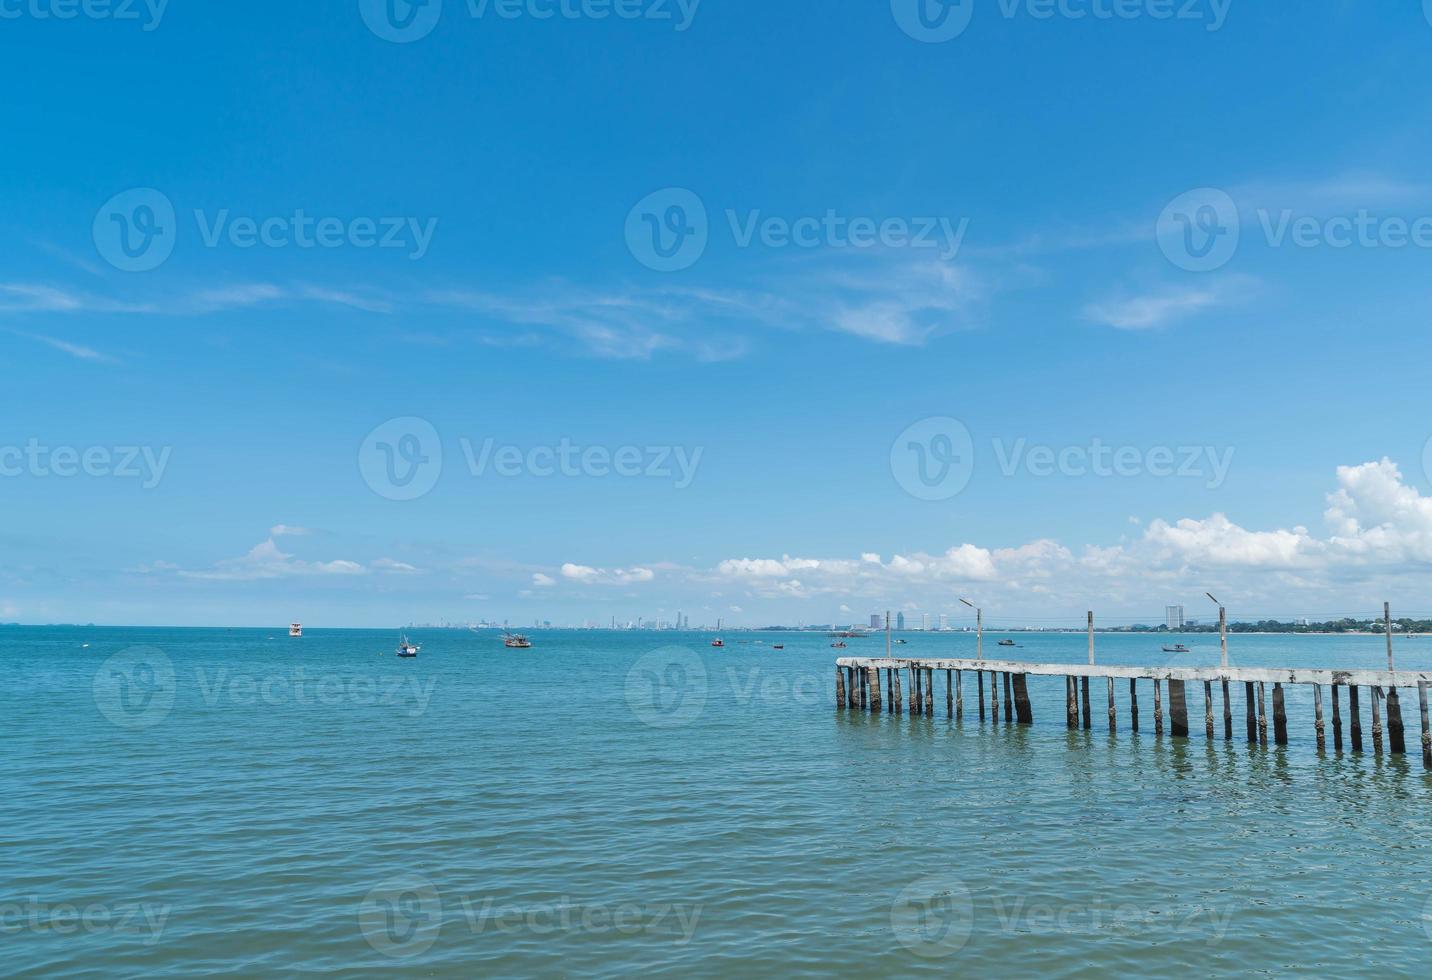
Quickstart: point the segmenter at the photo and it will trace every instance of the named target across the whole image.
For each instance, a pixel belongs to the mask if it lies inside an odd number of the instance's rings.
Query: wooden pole
[[[867,670],[868,681],[871,690],[870,709],[872,713],[877,714],[881,713],[881,692],[880,679],[878,669],[872,667]]]
[[[858,676],[859,698],[858,707],[863,710],[867,708],[869,699],[868,680],[868,676],[866,672],[857,668]]]
[[[1027,677],[1023,673],[1014,675],[1013,684],[1017,720],[1019,724],[1028,725],[1033,724],[1032,709],[1027,688]]]
[[[1321,685],[1314,684],[1315,715],[1315,728],[1317,749],[1320,753],[1324,751],[1326,746],[1322,692]]]
[[[1221,654],[1221,667],[1228,668],[1227,637],[1226,609],[1220,604],[1219,611]]]
[[[952,670],[946,669],[946,687],[947,717],[954,718],[954,703]]]
[[[963,710],[962,677],[962,671],[955,670],[956,698],[955,707],[957,720],[962,720]]]
[[[1108,705],[1107,709],[1110,733],[1116,732],[1116,711],[1114,689],[1114,678],[1107,678],[1107,691]]]
[[[918,715],[922,713],[923,707],[923,698],[921,692],[919,670],[912,662],[909,667],[910,675],[911,704],[910,709],[911,715]]]
[[[1432,727],[1429,727],[1428,683],[1424,681],[1418,683],[1421,726],[1421,739],[1424,767],[1432,771]]]
[[[1265,691],[1267,686],[1261,680],[1257,686],[1257,716],[1258,740],[1260,745],[1267,746],[1267,717]]]
[[[1384,601],[1384,617],[1388,666],[1389,672],[1394,671],[1394,660],[1392,630],[1390,616],[1390,603]]]
[[[976,671],[978,684],[978,693],[979,719],[983,723],[986,716],[984,688],[984,671]]]
[[[1283,687],[1281,683],[1275,683],[1273,691],[1273,713],[1275,744],[1284,746],[1288,744],[1287,722]]]
[[[1077,682],[1073,676],[1066,675],[1066,720],[1068,729],[1077,729],[1078,725]]]
[[[1226,677],[1221,680],[1221,686],[1225,741],[1231,741],[1233,737],[1233,725],[1230,698],[1230,688],[1229,681]]]
[[[1348,685],[1349,701],[1349,713],[1350,739],[1352,751],[1357,752],[1363,752],[1363,743],[1360,716],[1360,706],[1359,689],[1357,685]]]
[[[1184,681],[1171,679],[1168,683],[1171,730],[1171,734],[1175,737],[1188,737],[1188,720]]]
[[[1090,702],[1089,679],[1086,675],[1085,677],[1080,678],[1081,688],[1081,698],[1083,718],[1083,727],[1087,730],[1092,728],[1092,716]]]
[[[1333,712],[1333,722],[1334,744],[1335,750],[1340,753],[1343,749],[1343,727],[1340,709],[1339,685],[1331,684],[1330,690]]]
[[[1210,681],[1204,681],[1205,705],[1205,727],[1206,737],[1211,741],[1214,736],[1214,723],[1212,690]]]
[[[901,673],[898,667],[891,670],[893,675],[894,695],[894,713],[898,715],[903,713],[902,693],[901,684]]]
[[[885,672],[887,710],[893,713],[895,709],[893,689],[894,689],[894,677],[897,673],[896,669],[891,668],[887,668]]]
[[[999,700],[999,678],[997,672],[991,672],[990,679],[991,713],[991,722],[998,725],[1000,719]]]
[[[1139,718],[1136,679],[1130,678],[1129,684],[1130,694],[1131,722],[1131,730],[1136,734],[1139,729]]]
[[[1163,722],[1162,699],[1160,681],[1156,679],[1154,681],[1154,709],[1155,735],[1163,735]]]
[[[933,701],[933,693],[934,683],[933,668],[927,668],[925,672],[925,684],[924,688],[925,702],[925,715],[932,718],[934,714]]]
[[[1245,685],[1246,719],[1247,736],[1250,743],[1257,744],[1257,731],[1255,711],[1255,691],[1253,682],[1247,681]]]
[[[1375,754],[1380,755],[1383,750],[1383,732],[1381,720],[1381,708],[1382,692],[1380,687],[1372,685],[1370,698],[1373,722],[1372,735]]]
[[[856,667],[847,668],[848,673],[847,677],[848,691],[848,707],[854,709],[858,707],[859,703],[858,682],[856,674]]]
[[[1400,705],[1400,698],[1396,687],[1388,687],[1386,700],[1389,743],[1389,751],[1393,754],[1406,754],[1405,737]]]
[[[1009,724],[1012,720],[1013,706],[1013,700],[1011,686],[1011,673],[1007,671],[1003,675],[1004,679],[1005,711],[1005,722]]]
[[[844,668],[836,667],[836,704],[838,708],[844,708],[846,705],[846,697],[844,675]]]

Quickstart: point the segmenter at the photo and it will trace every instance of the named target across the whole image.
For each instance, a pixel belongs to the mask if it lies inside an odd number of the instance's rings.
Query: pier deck
[[[948,717],[964,717],[964,674],[976,675],[979,720],[986,719],[985,685],[989,674],[989,712],[996,723],[1000,721],[999,691],[1004,690],[1004,722],[1032,724],[1034,712],[1027,685],[1028,677],[1064,677],[1067,727],[1092,728],[1090,680],[1105,679],[1107,687],[1107,721],[1110,731],[1116,730],[1115,680],[1128,680],[1131,730],[1139,731],[1138,681],[1152,682],[1154,733],[1164,734],[1164,691],[1167,687],[1169,731],[1175,737],[1189,736],[1187,685],[1203,685],[1204,728],[1207,738],[1215,737],[1214,686],[1218,687],[1225,740],[1234,738],[1230,686],[1242,684],[1247,739],[1264,745],[1268,740],[1268,706],[1271,701],[1274,743],[1286,746],[1289,736],[1283,685],[1312,686],[1315,715],[1314,729],[1319,750],[1326,746],[1323,686],[1328,688],[1332,702],[1332,723],[1335,749],[1343,750],[1343,701],[1348,707],[1348,733],[1352,752],[1364,751],[1360,689],[1368,688],[1374,752],[1383,752],[1385,711],[1388,749],[1392,754],[1406,753],[1399,690],[1418,691],[1423,765],[1432,771],[1432,729],[1429,725],[1428,689],[1432,682],[1432,671],[1196,666],[1128,666],[1064,663],[1036,663],[1004,660],[878,657],[843,657],[836,659],[836,707],[882,712],[882,678],[886,712],[904,713],[902,676],[908,675],[910,715],[934,715],[935,671],[946,674],[945,698]],[[1270,699],[1265,688],[1273,686]]]

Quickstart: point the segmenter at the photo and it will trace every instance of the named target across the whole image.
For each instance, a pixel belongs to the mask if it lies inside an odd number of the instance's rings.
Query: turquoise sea
[[[311,629],[299,640],[272,629],[0,628],[0,723],[6,753],[0,784],[0,929],[9,976],[361,973],[377,976],[521,976],[1062,975],[1282,973],[1424,975],[1432,952],[1432,783],[1419,758],[1316,752],[1307,693],[1289,692],[1290,746],[1257,748],[1243,741],[1239,697],[1233,743],[1201,736],[1202,693],[1189,688],[1195,738],[1153,737],[1151,691],[1140,692],[1142,734],[1128,732],[1126,686],[1119,687],[1120,730],[1066,731],[1062,680],[1032,680],[1033,727],[980,724],[970,702],[962,723],[945,718],[942,679],[933,719],[836,711],[831,641],[821,634],[728,633],[721,651],[704,634],[537,631],[533,651],[505,651],[495,633],[413,630],[420,658],[395,658],[396,633]],[[1233,636],[1235,664],[1379,667],[1386,657],[1378,637]],[[1083,635],[1020,635],[1018,649],[997,651],[1028,660],[1083,660]],[[1168,663],[1155,637],[1099,636],[1101,663]],[[902,655],[970,656],[973,636],[908,634]],[[1432,668],[1432,639],[1398,640],[1399,667]],[[1217,663],[1217,639],[1198,636],[1180,663]],[[1402,699],[1410,748],[1417,747],[1416,692]],[[842,653],[878,652],[883,641],[864,638]]]

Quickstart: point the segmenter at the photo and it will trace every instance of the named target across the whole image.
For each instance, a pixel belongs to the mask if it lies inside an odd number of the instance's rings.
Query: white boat
[[[419,645],[411,643],[405,634],[401,634],[399,644],[397,650],[397,655],[401,658],[416,658],[420,649]]]
[[[504,638],[504,647],[511,649],[530,649],[533,645],[531,641],[525,636],[518,634],[507,632]]]
[[[302,637],[302,623],[291,623],[289,630],[289,637]]]

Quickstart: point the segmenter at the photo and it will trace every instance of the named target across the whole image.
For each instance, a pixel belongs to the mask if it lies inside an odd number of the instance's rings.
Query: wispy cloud
[[[1234,304],[1247,297],[1257,281],[1245,276],[1228,276],[1211,282],[1194,285],[1166,287],[1136,295],[1123,295],[1087,304],[1083,309],[1083,316],[1088,321],[1125,330],[1140,330],[1161,327],[1209,309]]]
[[[103,363],[119,363],[118,359],[87,346],[50,336],[19,331],[9,331],[14,335],[38,342],[82,360]]]

